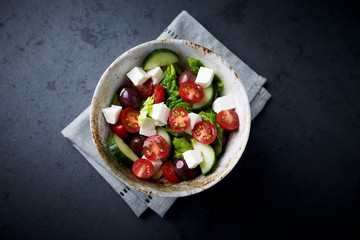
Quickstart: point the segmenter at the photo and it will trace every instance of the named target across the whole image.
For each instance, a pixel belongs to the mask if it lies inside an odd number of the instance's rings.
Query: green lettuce
[[[205,67],[205,65],[203,65],[203,63],[199,60],[194,58],[190,58],[188,59],[189,65],[192,69],[193,68],[192,72],[196,75],[197,75],[200,68],[201,67]]]
[[[139,125],[142,125],[145,119],[150,113],[152,109],[152,106],[155,100],[153,100],[155,99],[151,96],[146,99],[146,100],[143,104],[141,108],[140,113],[138,117],[138,121]]]
[[[214,87],[215,92],[214,99],[216,99],[218,95],[219,95],[223,88],[223,83],[219,77],[215,74],[213,79],[212,84]]]
[[[117,91],[113,96],[111,104],[114,105],[121,106],[121,104],[118,97],[119,95]]]
[[[180,137],[182,138],[175,137],[172,142],[172,143],[174,147],[174,159],[182,158],[185,151],[191,150],[193,149],[192,144],[184,137]]]
[[[170,109],[171,110],[175,108],[180,107],[184,108],[185,110],[189,112],[192,108],[191,107],[192,105],[181,98],[179,94],[179,88],[177,83],[178,77],[182,70],[175,64],[168,64],[164,72],[164,77],[160,84],[164,89],[166,93],[167,97],[167,99],[165,103]]]
[[[172,129],[171,128],[169,124],[168,124],[164,127],[163,127],[166,132],[167,132],[174,137],[184,137],[189,140],[192,136],[193,135],[190,135],[184,131],[185,132],[177,132]]]
[[[192,104],[187,102],[180,97],[179,92],[176,92],[167,99],[166,103],[171,110],[178,107],[184,108],[187,112],[191,112],[192,108]]]
[[[199,114],[201,117],[203,121],[207,121],[213,124],[216,128],[217,132],[217,136],[212,145],[214,148],[216,156],[219,156],[222,150],[222,138],[224,133],[224,129],[222,129],[219,125],[216,120],[217,115],[213,110],[211,107],[203,111],[202,110]]]

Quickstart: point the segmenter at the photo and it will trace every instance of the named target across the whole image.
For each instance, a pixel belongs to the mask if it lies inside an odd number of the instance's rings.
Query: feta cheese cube
[[[234,99],[232,94],[231,94],[221,97],[218,98],[213,102],[212,107],[215,112],[218,113],[223,110],[235,109],[236,105],[235,104]]]
[[[210,86],[212,82],[214,75],[214,70],[209,68],[201,67],[200,68],[196,78],[195,83],[196,83],[202,87],[202,88],[206,88]]]
[[[142,124],[141,126],[140,124],[140,130],[139,134],[141,135],[148,136],[148,137],[156,134],[155,123],[154,125],[154,120],[150,118],[145,118]]]
[[[134,67],[131,71],[126,74],[133,83],[137,86],[141,85],[149,79],[151,77],[140,67]]]
[[[159,67],[157,67],[151,70],[147,71],[147,73],[152,79],[154,84],[159,83],[160,83],[160,82],[163,78],[163,72],[161,68]]]
[[[111,105],[111,107],[101,109],[107,123],[111,124],[115,124],[119,121],[120,117],[120,114],[122,110],[122,107],[120,106],[115,105]]]
[[[188,114],[188,115],[190,122],[190,126],[184,131],[186,132],[191,135],[192,135],[192,130],[195,124],[198,122],[202,121],[202,120],[201,116],[195,113],[192,112]]]
[[[155,120],[155,125],[158,126],[163,126],[167,124],[168,118],[170,113],[170,109],[163,103],[165,102],[160,102],[162,103],[154,104],[152,105],[152,109],[149,115]]]
[[[189,168],[191,168],[191,169],[196,167],[203,161],[203,157],[201,151],[197,150],[188,150],[183,153],[184,160],[185,160]]]

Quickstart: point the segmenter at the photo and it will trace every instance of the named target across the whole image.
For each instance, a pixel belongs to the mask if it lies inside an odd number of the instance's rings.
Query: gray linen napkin
[[[122,181],[112,174],[108,167],[104,163],[101,159],[96,149],[91,136],[89,116],[90,118],[90,105],[72,122],[62,131],[63,136],[70,140],[73,145],[98,172],[124,200],[138,217],[148,208],[156,212],[159,216],[163,217],[168,210],[177,198],[169,198],[153,196],[140,192],[125,185]],[[251,69],[223,45],[197,21],[185,11],[182,11],[157,39],[175,38],[187,40],[195,42],[205,46],[222,56],[234,69],[243,83],[247,92],[250,103],[252,119],[261,111],[271,96],[262,86],[267,80],[260,76]]]

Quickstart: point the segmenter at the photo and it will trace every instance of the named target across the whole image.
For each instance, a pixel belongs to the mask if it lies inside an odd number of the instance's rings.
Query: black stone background
[[[267,1],[263,0],[243,1],[47,1],[1,1],[0,11],[0,239],[266,239],[330,239],[359,239],[360,215],[360,96],[360,56],[359,5],[345,1]],[[124,51],[138,44],[156,38],[184,8],[231,50],[257,72],[268,79],[266,86],[273,96],[263,111],[253,122],[249,142],[241,160],[229,175],[218,184],[205,192],[178,200],[162,219],[150,210],[138,219],[126,204],[59,132],[88,106],[98,80],[108,65]]]

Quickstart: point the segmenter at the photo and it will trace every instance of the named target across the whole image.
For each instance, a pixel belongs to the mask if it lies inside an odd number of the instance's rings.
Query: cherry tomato
[[[215,139],[217,135],[217,131],[215,126],[209,122],[207,121],[200,121],[194,125],[194,127],[192,130],[192,134],[195,139],[201,143],[206,144],[211,144]]]
[[[142,98],[146,98],[152,94],[154,90],[154,87],[152,79],[150,78],[142,85],[137,86],[133,85],[133,87],[140,96]]]
[[[201,101],[204,97],[204,92],[201,86],[193,82],[188,81],[183,83],[182,83],[179,88],[179,93],[181,98],[186,101],[190,103],[196,103]]]
[[[223,110],[218,113],[216,120],[220,127],[226,130],[233,130],[238,128],[239,126],[239,119],[238,115],[235,111],[231,110]]]
[[[169,122],[170,126],[174,131],[178,132],[182,132],[186,130],[190,125],[190,121],[187,113],[185,109],[181,108],[175,108],[170,112],[169,117]]]
[[[187,70],[187,71],[182,72],[179,77],[178,80],[178,86],[179,86],[183,83],[188,81],[195,82],[196,78],[196,75],[191,71]]]
[[[155,104],[163,102],[165,99],[165,91],[163,87],[159,84],[156,84],[154,90],[152,97],[153,97],[155,101],[154,102]]]
[[[146,179],[152,176],[154,168],[152,162],[147,159],[139,159],[135,161],[132,167],[132,171],[135,176],[142,179]]]
[[[169,151],[169,146],[165,139],[159,135],[152,135],[144,141],[143,148],[143,153],[147,159],[152,160],[160,159],[166,157]]]
[[[128,134],[123,124],[121,123],[117,123],[113,125],[112,125],[111,129],[113,129],[111,130],[119,136],[119,137],[124,139],[128,138]]]
[[[182,180],[175,174],[174,169],[174,167],[171,162],[166,162],[163,167],[163,174],[165,178],[172,182],[179,182]]]
[[[139,111],[132,107],[128,107],[124,109],[121,114],[121,121],[126,131],[130,133],[134,133],[139,132],[140,128],[139,124],[138,123],[138,115],[140,114]]]

